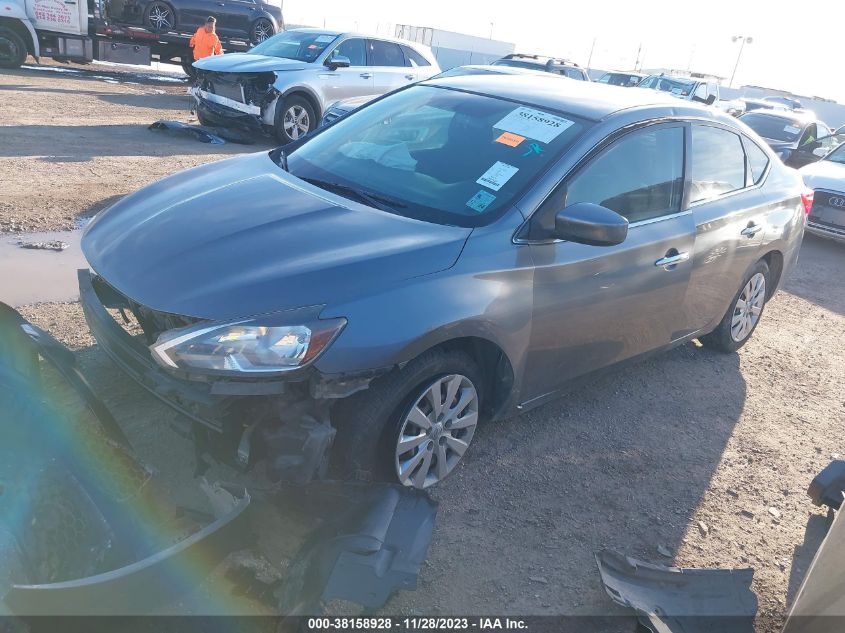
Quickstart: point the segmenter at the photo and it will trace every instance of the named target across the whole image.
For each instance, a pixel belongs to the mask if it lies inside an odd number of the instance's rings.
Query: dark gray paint
[[[765,145],[749,128],[727,115],[659,93],[583,82],[561,82],[554,77],[477,75],[432,80],[433,85],[496,95],[581,116],[597,122],[510,210],[491,224],[474,229],[438,226],[382,213],[304,184],[281,170],[264,154],[249,155],[201,167],[168,178],[122,200],[92,222],[82,243],[94,271],[128,297],[162,311],[220,320],[313,305],[323,306],[321,317],[346,317],[346,329],[314,365],[322,374],[343,375],[398,365],[445,341],[465,337],[479,337],[501,348],[514,371],[514,386],[497,413],[501,415],[543,402],[571,378],[683,342],[714,329],[752,264],[774,250],[786,273],[797,257],[804,224],[800,178],[769,151],[770,171],[759,186],[690,207],[685,203],[680,214],[631,225],[625,242],[608,248],[549,240],[534,242],[524,239],[526,221],[537,221],[545,200],[573,168],[587,160],[596,147],[621,132],[660,121],[703,122],[746,133]],[[667,270],[654,264],[672,250],[690,253],[690,260]],[[762,227],[751,239],[741,233],[752,222]]]

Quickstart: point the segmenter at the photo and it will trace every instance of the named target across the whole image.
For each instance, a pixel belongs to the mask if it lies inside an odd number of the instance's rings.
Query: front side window
[[[699,86],[695,89],[694,96],[695,97],[704,101],[706,100],[708,95],[707,84],[703,83],[697,85]]]
[[[811,143],[815,141],[818,135],[817,134],[816,123],[810,123],[805,130],[803,134],[799,143],[799,146],[802,146]]]
[[[353,38],[343,41],[332,53],[332,57],[347,57],[350,61],[350,66],[366,66],[366,41],[360,38]]]
[[[305,32],[294,30],[282,32],[267,39],[250,50],[252,54],[271,56],[296,60],[306,62],[311,62],[321,55],[326,48],[338,38],[337,34],[325,33]]]
[[[581,202],[588,202],[600,205],[615,211],[633,223],[679,212],[683,193],[684,131],[682,126],[650,128],[630,133],[612,145],[578,172],[567,185],[565,205]]]
[[[746,187],[746,178],[745,154],[739,135],[716,127],[697,125],[692,125],[692,145],[691,182],[690,203],[707,200]]]
[[[501,215],[557,160],[590,125],[587,121],[567,114],[496,98],[431,86],[416,85],[400,91],[344,117],[290,153],[287,163],[291,174],[324,189],[390,212],[421,220],[461,226],[481,226]]]
[[[371,66],[394,67],[405,67],[405,58],[398,44],[379,40],[371,40],[370,44]]]

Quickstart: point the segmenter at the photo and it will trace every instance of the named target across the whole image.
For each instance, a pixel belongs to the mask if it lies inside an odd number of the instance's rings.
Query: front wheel
[[[765,261],[758,261],[746,277],[742,286],[734,297],[730,307],[717,327],[714,331],[699,338],[702,344],[726,353],[731,353],[737,350],[746,343],[757,326],[762,315],[767,298],[769,275],[769,268]]]
[[[0,67],[5,68],[18,68],[25,62],[27,55],[27,50],[25,42],[17,33],[10,29],[0,27]]]
[[[452,473],[465,454],[475,434],[481,409],[481,373],[475,362],[464,353],[432,349],[405,366],[373,381],[369,388],[338,403],[333,413],[337,433],[333,456],[334,465],[341,477],[393,482],[420,489],[435,485]]]
[[[181,65],[183,70],[190,79],[196,79],[196,70],[193,65],[194,59],[190,56],[186,55],[186,56],[181,57]]]
[[[297,140],[306,135],[316,127],[316,115],[312,106],[306,99],[297,95],[293,95],[283,99],[279,98],[274,123],[275,133],[278,139],[283,145]]]

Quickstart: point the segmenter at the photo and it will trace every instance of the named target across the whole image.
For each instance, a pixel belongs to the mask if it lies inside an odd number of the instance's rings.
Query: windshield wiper
[[[394,212],[398,209],[407,207],[407,204],[395,199],[379,194],[370,192],[343,184],[312,178],[301,178],[305,181],[320,188],[337,193],[344,196],[350,195],[367,204],[382,210]]]

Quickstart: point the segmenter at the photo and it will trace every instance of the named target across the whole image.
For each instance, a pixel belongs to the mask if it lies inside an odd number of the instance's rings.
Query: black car
[[[637,86],[645,77],[645,75],[634,72],[627,72],[611,71],[603,74],[597,81],[599,83],[605,83],[611,85],[626,87],[630,87]]]
[[[786,165],[799,167],[819,159],[819,154],[813,155],[813,151],[821,148],[817,141],[831,136],[832,132],[828,126],[812,117],[784,110],[757,110],[738,117],[765,140]]]
[[[217,32],[223,39],[237,39],[254,43],[259,43],[283,29],[284,25],[280,0],[228,0],[224,2],[216,0],[106,0],[105,11],[113,22],[142,26],[156,33],[175,32],[191,33],[204,24],[209,16],[217,18]]]
[[[537,55],[517,54],[510,54],[492,63],[493,66],[507,66],[547,72],[558,74],[573,79],[584,81],[590,81],[589,77],[585,70],[572,61],[559,58],[547,57]]]

